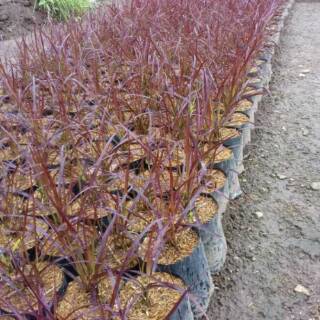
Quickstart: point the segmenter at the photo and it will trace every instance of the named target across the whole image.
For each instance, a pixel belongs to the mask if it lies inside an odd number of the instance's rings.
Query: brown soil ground
[[[36,25],[43,24],[47,18],[45,13],[34,10],[34,1],[30,0],[0,0],[0,41],[14,38],[19,37],[23,35],[32,30]]]
[[[304,2],[299,1],[295,5],[284,29],[280,46],[274,62],[274,74],[270,90],[270,96],[265,98],[257,115],[255,136],[251,148],[251,153],[245,164],[247,170],[241,177],[244,196],[231,204],[224,217],[224,225],[229,248],[227,262],[223,271],[215,277],[216,290],[208,314],[209,320],[320,320],[320,191],[311,190],[312,182],[320,182],[320,3],[313,1]],[[294,291],[297,285],[301,285],[309,291],[309,295]],[[263,217],[259,219],[254,213],[258,211],[263,212]]]

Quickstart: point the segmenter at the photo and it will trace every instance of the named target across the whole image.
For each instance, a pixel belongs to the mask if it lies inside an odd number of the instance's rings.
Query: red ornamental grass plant
[[[266,26],[275,13],[280,1],[156,1],[140,1],[133,0],[121,7],[111,6],[89,14],[80,21],[74,21],[35,32],[29,41],[21,41],[15,62],[0,65],[1,80],[5,90],[0,107],[1,225],[6,237],[1,244],[1,285],[27,298],[27,305],[0,300],[2,308],[21,317],[27,312],[39,318],[72,318],[72,312],[79,317],[98,311],[107,318],[113,315],[125,318],[135,308],[133,300],[125,305],[121,304],[121,289],[128,270],[136,266],[139,274],[146,270],[148,277],[138,280],[143,283],[142,297],[150,288],[150,278],[168,244],[179,254],[178,233],[190,231],[190,225],[204,223],[192,210],[201,190],[207,164],[214,161],[223,139],[220,135],[221,128],[230,118],[244,91],[247,73],[264,42]],[[63,266],[67,258],[72,267],[65,267],[65,273],[74,280],[63,298],[59,286],[64,284],[61,279],[50,279],[51,287],[47,289],[46,270],[53,267],[52,261]],[[94,309],[85,304],[78,310],[72,310],[72,292],[77,291],[81,300],[93,302]],[[62,302],[70,314],[60,314]],[[138,255],[146,262],[146,269],[139,262]],[[170,287],[165,276],[159,280]],[[145,236],[152,240],[146,247]],[[56,294],[46,295],[48,290]]]

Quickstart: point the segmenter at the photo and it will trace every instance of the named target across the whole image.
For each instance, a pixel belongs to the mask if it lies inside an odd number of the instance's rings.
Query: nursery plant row
[[[212,275],[221,269],[225,261],[227,248],[221,221],[228,202],[242,195],[238,175],[244,170],[242,160],[254,121],[254,115],[270,75],[270,63],[282,21],[285,2],[278,0],[205,0],[201,1],[149,0],[132,0],[119,5],[105,5],[83,17],[36,30],[30,37],[19,42],[16,56],[1,62],[0,129],[0,319],[116,319],[189,320],[202,318],[214,293]]]

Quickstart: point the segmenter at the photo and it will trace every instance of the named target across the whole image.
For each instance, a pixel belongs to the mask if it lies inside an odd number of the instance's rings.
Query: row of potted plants
[[[215,290],[211,275],[220,270],[225,260],[226,246],[221,220],[228,200],[241,195],[238,175],[242,170],[243,147],[250,141],[250,125],[254,118],[254,104],[251,98],[262,94],[258,73],[265,61],[258,58],[270,33],[268,27],[280,9],[281,1],[215,1],[132,0],[119,6],[109,5],[81,19],[35,31],[31,39],[20,42],[16,59],[0,63],[2,86],[0,113],[0,291],[0,308],[4,318],[24,319],[201,319]]]

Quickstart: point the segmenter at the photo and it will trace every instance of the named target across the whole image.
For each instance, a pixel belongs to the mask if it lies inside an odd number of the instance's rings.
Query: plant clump
[[[47,12],[50,17],[57,18],[61,20],[66,20],[72,16],[78,16],[84,14],[92,5],[93,1],[89,0],[36,0],[36,7],[43,10]]]

